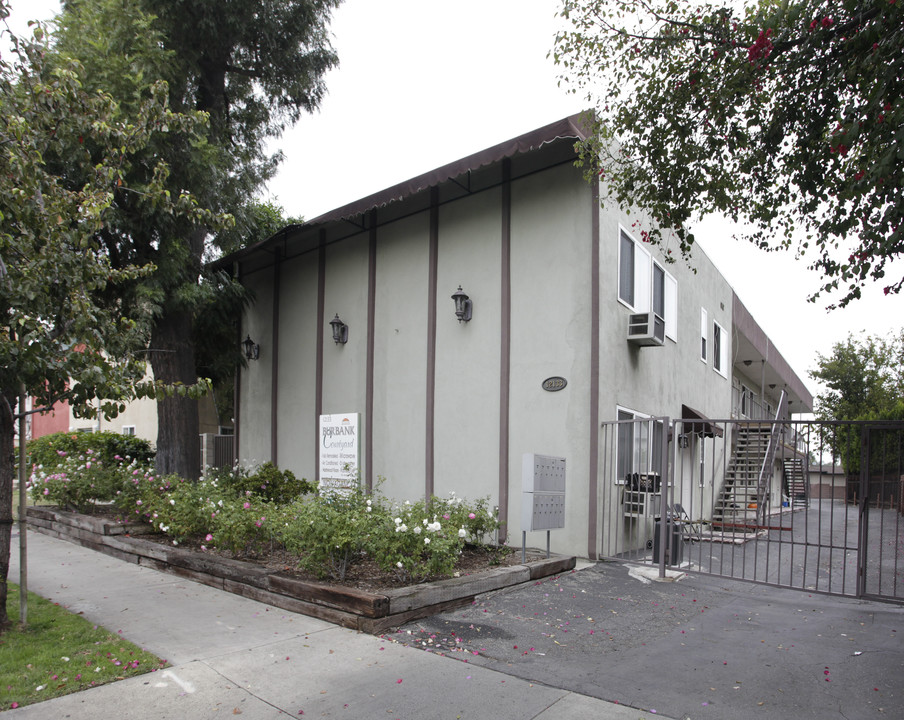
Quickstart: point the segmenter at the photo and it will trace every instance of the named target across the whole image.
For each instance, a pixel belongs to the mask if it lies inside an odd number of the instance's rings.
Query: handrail
[[[783,388],[773,423],[770,438],[761,468],[757,486],[757,514],[765,525],[766,515],[766,498],[772,474],[772,469],[782,427],[780,420],[783,416],[787,402],[787,394]]]

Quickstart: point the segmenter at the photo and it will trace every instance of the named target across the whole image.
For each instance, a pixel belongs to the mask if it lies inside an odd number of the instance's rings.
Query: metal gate
[[[816,592],[904,602],[904,423],[841,423],[780,420],[715,420],[699,417],[671,421],[667,418],[623,419],[602,426],[597,518],[600,557],[657,566],[662,574],[669,568]]]

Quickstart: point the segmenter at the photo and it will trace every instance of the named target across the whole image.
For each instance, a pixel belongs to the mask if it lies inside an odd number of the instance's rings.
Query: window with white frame
[[[122,428],[122,435],[135,436],[136,432],[136,429],[134,425],[123,425]]]
[[[724,329],[718,323],[714,321],[713,326],[713,366],[715,370],[725,377],[728,377],[728,348],[727,335]]]
[[[620,234],[619,257],[619,286],[618,290],[620,299],[633,308],[635,304],[635,242],[622,230]]]
[[[677,317],[678,291],[676,279],[657,262],[653,260],[649,250],[636,242],[623,228],[620,232],[619,249],[619,262],[618,295],[620,301],[637,313],[653,312],[665,321],[665,336],[677,342]]]
[[[707,344],[709,327],[708,322],[708,314],[706,309],[701,308],[701,353],[700,358],[704,363],[708,363],[708,349]]]
[[[633,473],[649,473],[662,474],[662,447],[665,429],[662,421],[654,420],[648,416],[626,409],[618,408],[617,415],[619,422],[617,432],[617,448],[616,469],[618,482],[623,483]]]

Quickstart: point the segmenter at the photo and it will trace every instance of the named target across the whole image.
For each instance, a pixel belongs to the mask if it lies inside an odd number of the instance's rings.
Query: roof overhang
[[[474,171],[520,154],[531,152],[557,140],[570,139],[581,141],[589,138],[593,118],[589,110],[562,119],[405,181],[325,213],[301,224],[289,225],[265,240],[224,257],[211,264],[213,268],[226,268],[252,255],[275,252],[290,236],[295,237],[302,233],[340,221],[359,218],[370,212],[404,200],[431,188],[436,187]]]
[[[735,333],[736,348],[734,358],[734,366],[737,371],[748,376],[753,383],[773,389],[778,388],[784,389],[791,404],[790,409],[791,413],[800,413],[813,412],[813,398],[803,381],[791,367],[734,292],[732,317]]]

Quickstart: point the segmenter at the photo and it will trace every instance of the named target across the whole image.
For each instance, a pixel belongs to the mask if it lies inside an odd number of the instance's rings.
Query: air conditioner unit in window
[[[647,313],[633,314],[629,316],[628,341],[641,346],[662,346],[664,342],[664,320],[651,311]]]

